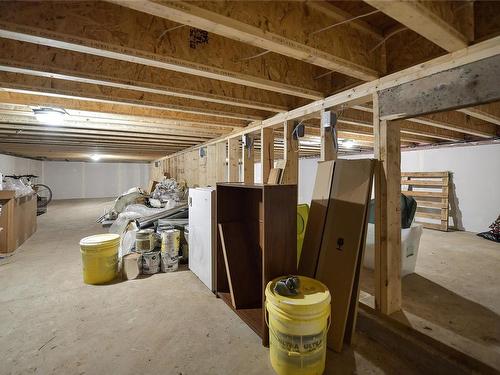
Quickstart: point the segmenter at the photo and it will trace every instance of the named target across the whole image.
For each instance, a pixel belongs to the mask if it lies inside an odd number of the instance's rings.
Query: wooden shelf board
[[[264,323],[263,320],[263,312],[262,308],[235,309],[232,304],[230,293],[219,292],[218,295],[248,326],[256,333],[261,337],[263,336]]]

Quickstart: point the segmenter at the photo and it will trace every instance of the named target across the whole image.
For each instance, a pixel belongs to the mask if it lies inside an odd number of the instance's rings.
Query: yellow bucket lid
[[[120,239],[120,235],[111,233],[107,233],[105,234],[101,234],[89,236],[81,239],[79,243],[81,247],[91,248],[105,246],[114,245],[118,243]]]
[[[275,286],[278,281],[286,277],[282,276],[268,283],[265,292],[267,301],[285,312],[293,313],[299,310],[307,309],[310,313],[319,312],[325,309],[330,304],[331,298],[329,290],[324,284],[317,280],[303,276],[296,276],[300,279],[300,284],[297,295],[289,296],[284,296],[275,292]]]

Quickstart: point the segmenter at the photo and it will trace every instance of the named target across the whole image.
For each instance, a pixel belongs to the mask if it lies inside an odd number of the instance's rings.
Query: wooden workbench
[[[35,193],[23,197],[15,198],[15,192],[11,190],[0,190],[0,202],[1,206],[0,223],[0,253],[10,253],[14,251],[36,231],[37,225],[37,197]]]

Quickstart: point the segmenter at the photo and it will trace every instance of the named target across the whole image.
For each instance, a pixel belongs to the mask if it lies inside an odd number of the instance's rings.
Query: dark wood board
[[[248,227],[257,223],[231,222],[219,224],[219,231],[231,296],[232,304],[235,309],[250,308],[261,306],[261,298],[262,294],[261,283],[262,274],[261,267],[259,263],[260,258],[258,246],[253,235],[256,231]]]

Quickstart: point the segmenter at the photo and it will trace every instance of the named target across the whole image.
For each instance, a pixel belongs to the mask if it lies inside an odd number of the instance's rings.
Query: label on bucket
[[[323,372],[326,353],[325,331],[312,335],[290,335],[275,331],[273,332],[270,331],[270,348],[271,362],[274,368],[284,368],[307,369],[307,373],[316,374],[320,374]]]
[[[291,352],[304,353],[312,352],[318,349],[323,345],[324,333],[323,331],[319,333],[312,335],[297,336],[295,335],[289,335],[279,332],[274,332],[274,335],[281,349]]]

